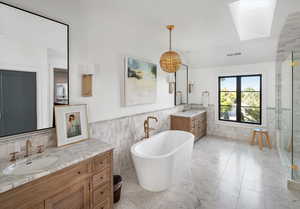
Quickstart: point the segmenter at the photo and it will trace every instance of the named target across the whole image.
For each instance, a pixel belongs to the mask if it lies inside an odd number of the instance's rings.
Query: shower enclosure
[[[289,15],[281,32],[277,49],[276,66],[276,113],[277,131],[276,135],[277,141],[277,147],[283,162],[288,171],[289,181],[288,185],[292,188],[300,189],[300,112],[300,23],[300,12],[296,12]]]
[[[300,51],[293,51],[292,54],[292,64],[291,68],[292,72],[292,111],[291,115],[292,119],[292,129],[291,134],[292,132],[291,149],[291,175],[292,179],[300,182],[300,173],[299,169],[300,163],[300,65],[299,67],[300,61]]]
[[[278,98],[277,102],[278,108],[277,107],[278,119],[278,147],[282,158],[284,163],[288,169],[290,179],[297,182],[300,181],[300,173],[299,169],[300,163],[300,64],[300,53],[295,50],[287,53],[286,57],[280,64],[280,70],[277,74],[277,80],[278,84],[277,93]]]

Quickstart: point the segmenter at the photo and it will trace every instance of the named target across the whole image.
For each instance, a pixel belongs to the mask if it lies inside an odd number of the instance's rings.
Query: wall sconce
[[[167,80],[169,84],[169,94],[173,94],[174,93],[175,79],[174,75],[172,74],[168,75],[168,76]]]
[[[194,85],[193,81],[189,81],[188,87],[188,91],[190,95],[191,94],[193,90]]]
[[[92,95],[92,88],[93,74],[84,74],[82,77],[82,96],[85,97],[91,97]]]
[[[93,83],[94,75],[97,73],[95,72],[100,70],[100,65],[98,64],[83,64],[81,65],[80,66],[82,77],[82,82],[81,95],[84,97],[89,97],[93,96]]]

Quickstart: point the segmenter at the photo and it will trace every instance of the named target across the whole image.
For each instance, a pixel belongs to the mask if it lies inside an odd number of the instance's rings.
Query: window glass
[[[220,80],[220,90],[223,91],[236,91],[236,77],[221,77]]]
[[[231,121],[245,123],[261,124],[261,79],[262,79],[261,75],[245,75],[241,76],[237,76],[219,77],[219,120]]]
[[[241,92],[241,106],[242,106],[259,107],[260,105],[260,92]]]
[[[241,121],[243,122],[260,123],[260,108],[246,107],[242,107],[241,110],[242,115],[241,116]]]
[[[231,106],[236,105],[236,92],[221,92],[220,94],[220,98],[221,102],[220,100],[221,105],[225,105],[229,106],[227,105]]]
[[[226,120],[232,121],[236,121],[237,117],[236,112],[236,106],[221,106],[220,109],[220,115],[221,119]]]
[[[258,76],[244,76],[246,77],[241,77],[241,91],[260,91],[260,77]]]

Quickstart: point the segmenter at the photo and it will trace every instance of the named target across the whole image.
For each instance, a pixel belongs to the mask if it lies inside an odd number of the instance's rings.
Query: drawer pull
[[[81,171],[76,172],[80,175],[81,173]]]
[[[99,193],[102,195],[105,193],[102,191]]]

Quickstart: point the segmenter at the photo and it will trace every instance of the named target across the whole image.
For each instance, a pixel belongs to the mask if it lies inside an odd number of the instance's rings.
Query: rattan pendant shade
[[[167,28],[170,32],[170,46],[169,51],[166,52],[161,55],[160,61],[160,65],[162,70],[169,73],[173,73],[177,71],[181,66],[182,62],[181,61],[180,55],[177,52],[173,51],[172,52],[171,43],[171,33],[174,28],[174,25],[168,25]]]

